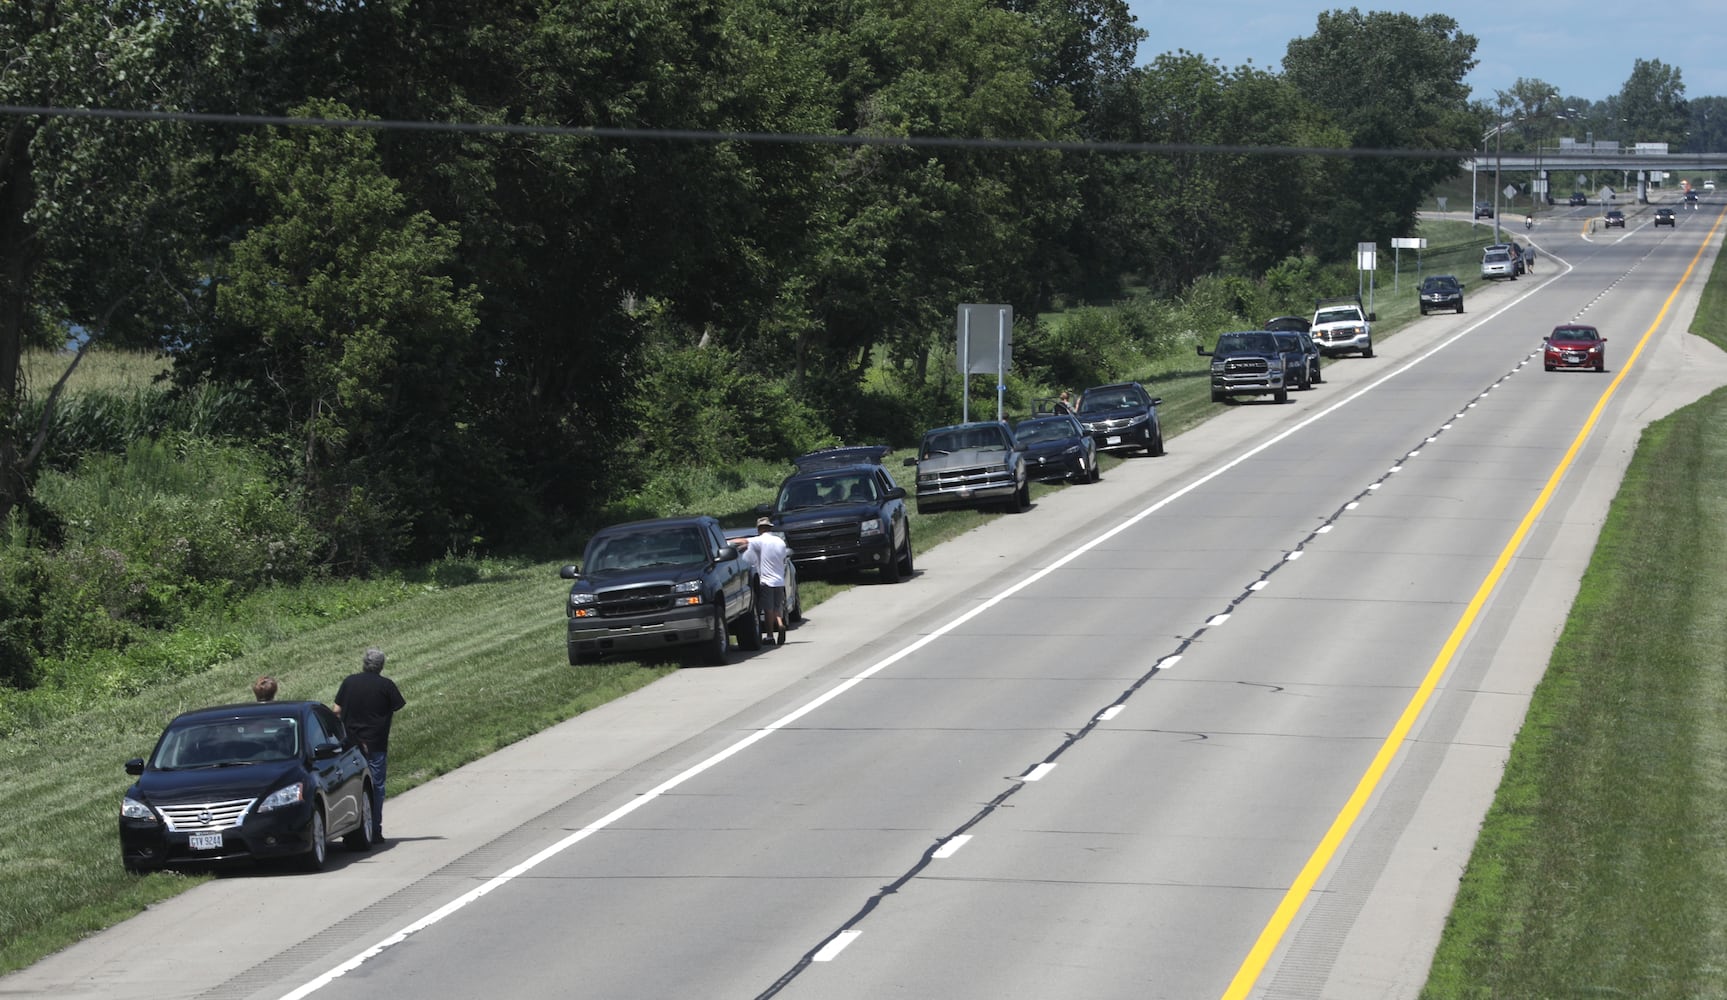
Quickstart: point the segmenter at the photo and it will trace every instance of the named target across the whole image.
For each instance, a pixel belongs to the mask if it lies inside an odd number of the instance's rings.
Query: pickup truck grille
[[[672,606],[672,590],[669,584],[656,584],[600,592],[597,596],[600,618],[625,617],[669,611]]]
[[[995,465],[943,470],[937,473],[920,476],[919,487],[922,492],[948,491],[958,489],[977,489],[1014,484],[1013,476],[1004,466]]]
[[[860,537],[860,523],[856,521],[848,521],[805,527],[790,527],[785,532],[787,542],[799,558],[815,557],[835,550],[849,552],[857,548]]]
[[[1270,371],[1269,362],[1263,358],[1230,358],[1225,360],[1224,371],[1228,374],[1264,374]]]

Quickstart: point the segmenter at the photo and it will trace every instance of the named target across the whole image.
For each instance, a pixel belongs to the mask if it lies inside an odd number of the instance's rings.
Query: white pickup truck
[[[1364,310],[1359,299],[1351,297],[1343,299],[1320,299],[1316,305],[1310,334],[1324,356],[1335,357],[1350,353],[1359,353],[1362,358],[1373,358],[1373,350],[1371,324],[1375,319],[1375,315]]]

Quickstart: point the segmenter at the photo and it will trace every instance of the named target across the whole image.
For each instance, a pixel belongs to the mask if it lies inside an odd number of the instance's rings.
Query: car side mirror
[[[915,467],[917,464],[917,459],[914,457],[908,457],[903,460],[902,464],[907,467]]]
[[[312,755],[315,760],[323,761],[335,759],[344,753],[344,749],[341,744],[333,742],[326,742],[315,745],[312,749]]]
[[[125,762],[124,767],[127,774],[133,776],[139,776],[143,774],[144,768],[144,762],[143,758],[134,758]]]
[[[1150,401],[1151,405],[1155,407],[1162,405],[1163,401],[1161,397],[1153,397]]]
[[[1377,322],[1376,312],[1368,312],[1367,318],[1369,322]]]
[[[906,495],[906,491],[901,487],[896,486],[888,491],[886,495],[889,500],[902,500]],[[916,460],[908,460],[914,462]]]
[[[741,557],[741,550],[728,542],[715,556],[715,562],[733,561]]]
[[[1606,343],[1608,339],[1609,338],[1601,337],[1598,342],[1602,343]]]
[[[559,573],[560,578],[565,579],[575,579],[579,577],[580,573],[580,569],[579,564],[566,564],[560,568]]]
[[[1208,350],[1202,345],[1196,345],[1196,353],[1200,356],[1211,356],[1212,352]]]
[[[773,505],[766,503],[755,505],[754,511],[758,517],[770,515],[773,511]]]

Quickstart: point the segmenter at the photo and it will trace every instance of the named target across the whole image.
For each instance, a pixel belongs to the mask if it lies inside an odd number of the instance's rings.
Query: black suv
[[[1165,449],[1157,408],[1162,402],[1161,398],[1151,396],[1138,381],[1092,387],[1083,391],[1076,409],[1076,414],[1087,433],[1094,438],[1098,452],[1142,449],[1150,456],[1163,456]]]
[[[736,634],[741,649],[760,650],[762,643],[754,599],[752,566],[727,539],[717,520],[706,515],[632,522],[603,528],[588,541],[582,563],[562,566],[559,576],[574,581],[566,601],[568,661],[575,666],[608,653],[663,649],[687,644],[701,646],[709,663],[725,664],[729,651],[729,634]]]
[[[1588,205],[1588,198],[1582,191],[1572,192],[1570,196],[1568,204],[1573,207]]]
[[[775,503],[756,508],[759,515],[770,516],[789,544],[794,564],[805,573],[876,569],[884,582],[897,582],[913,572],[912,541],[905,501],[906,491],[896,484],[881,462],[890,449],[886,446],[853,446],[820,450],[793,459],[798,471],[782,482]]]
[[[1425,315],[1435,309],[1451,309],[1460,314],[1464,312],[1464,291],[1458,278],[1453,275],[1435,275],[1424,278],[1419,289],[1418,299],[1420,314]]]
[[[1605,214],[1603,228],[1626,228],[1626,218],[1622,210],[1610,210]]]
[[[1290,385],[1308,387],[1305,359],[1289,355],[1286,345],[1279,345],[1278,338],[1289,334],[1266,331],[1245,331],[1221,334],[1214,350],[1207,351],[1202,344],[1195,349],[1199,356],[1210,356],[1211,396],[1212,402],[1222,402],[1231,396],[1272,394],[1277,403],[1287,402]]]
[[[1654,226],[1658,227],[1663,226],[1676,227],[1676,216],[1674,210],[1668,207],[1662,207],[1655,210],[1654,217]]]

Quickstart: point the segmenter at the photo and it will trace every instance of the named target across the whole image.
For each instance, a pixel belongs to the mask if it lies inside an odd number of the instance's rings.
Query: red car
[[[1606,341],[1592,325],[1559,325],[1545,338],[1544,355],[1544,366],[1546,371],[1553,371],[1559,368],[1589,368],[1601,373],[1605,371],[1604,345]]]

